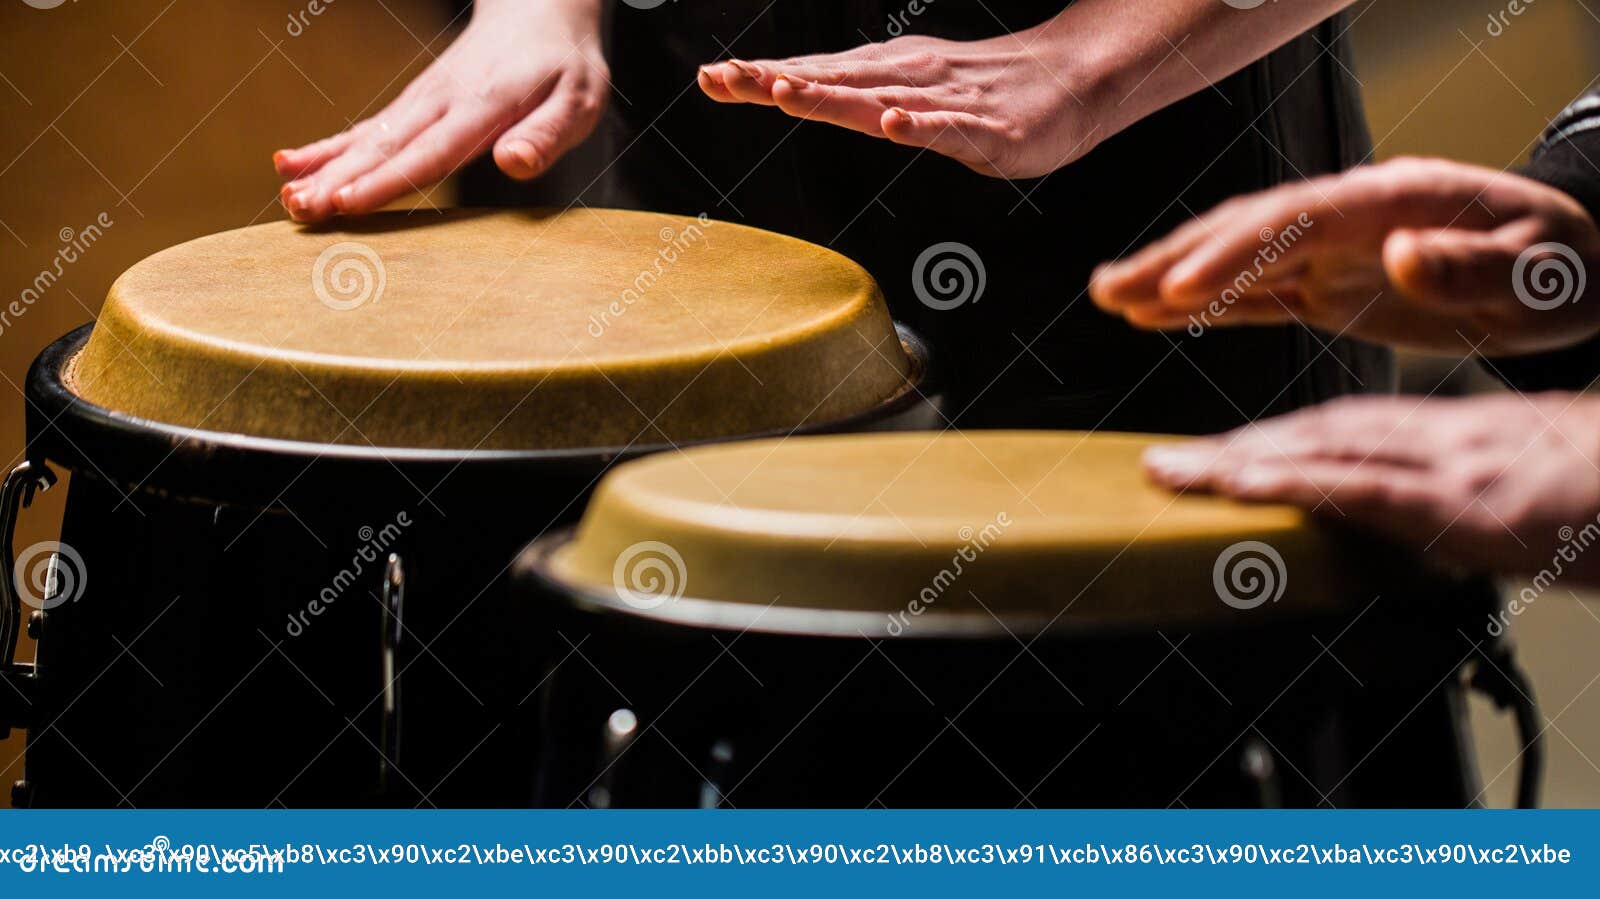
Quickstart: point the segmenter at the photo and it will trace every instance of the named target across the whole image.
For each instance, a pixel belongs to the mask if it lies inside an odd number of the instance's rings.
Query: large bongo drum
[[[711,447],[629,463],[608,474],[579,524],[537,540],[519,557],[516,574],[531,607],[548,611],[552,664],[545,689],[540,802],[557,806],[1044,806],[1471,805],[1479,793],[1460,723],[1461,674],[1493,657],[1499,671],[1515,671],[1483,632],[1496,595],[1488,585],[1427,571],[1396,550],[1320,527],[1296,509],[1169,493],[1144,483],[1137,457],[1156,437],[1058,432],[951,432],[803,437]]]
[[[28,727],[26,777],[15,798],[36,805],[343,806],[368,802],[479,806],[527,804],[535,775],[534,699],[543,667],[529,646],[530,610],[505,595],[506,572],[518,549],[547,527],[575,518],[600,474],[613,462],[672,447],[752,435],[928,426],[934,418],[923,346],[893,323],[868,273],[834,252],[784,236],[703,218],[585,209],[374,216],[322,231],[278,223],[200,238],[144,260],[115,282],[97,321],[46,348],[28,375],[27,458],[4,489],[5,599],[0,639],[9,687],[0,691],[0,724]],[[72,472],[61,539],[10,555],[16,514],[30,493],[51,480],[52,467]],[[23,614],[39,640],[37,666],[12,661]]]

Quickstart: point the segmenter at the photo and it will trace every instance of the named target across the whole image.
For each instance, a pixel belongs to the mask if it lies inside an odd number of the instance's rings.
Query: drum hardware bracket
[[[1475,665],[1469,680],[1470,686],[1485,695],[1502,711],[1509,709],[1514,715],[1521,748],[1516,802],[1517,808],[1534,808],[1538,804],[1544,764],[1543,730],[1531,682],[1516,660],[1509,641],[1502,639],[1486,642],[1482,648],[1484,660]]]
[[[36,492],[49,489],[56,481],[56,475],[44,464],[25,460],[10,471],[0,486],[0,678],[8,688],[0,691],[0,739],[6,738],[13,727],[26,728],[31,722],[39,674],[36,654],[34,663],[16,661],[17,646],[22,627],[22,606],[15,583],[15,560],[13,545],[18,518],[22,509],[31,505]],[[36,641],[41,635],[46,613],[37,610],[28,617],[27,631]]]

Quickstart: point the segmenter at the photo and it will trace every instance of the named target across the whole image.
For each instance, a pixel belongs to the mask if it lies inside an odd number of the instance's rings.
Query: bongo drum
[[[0,723],[29,728],[23,801],[39,805],[343,806],[370,802],[484,806],[528,803],[534,774],[533,699],[542,668],[528,646],[528,609],[505,596],[506,571],[519,548],[549,525],[575,518],[599,475],[613,462],[670,447],[750,435],[928,426],[936,417],[923,345],[891,321],[872,277],[846,258],[800,240],[705,218],[584,209],[379,215],[322,231],[278,223],[205,237],[146,258],[115,282],[96,324],[71,333],[42,352],[28,375],[27,461],[6,482],[4,646],[7,678]],[[61,541],[10,554],[15,517],[30,492],[52,480],[52,467],[72,472]],[[23,613],[40,641],[35,665],[11,661]]]
[[[1458,805],[1475,801],[1477,790],[1458,723],[1459,677],[1484,642],[1482,611],[1497,600],[1486,585],[1428,572],[1402,553],[1318,526],[1297,510],[1166,492],[1144,482],[1137,458],[1157,437],[1058,432],[951,432],[803,437],[702,448],[621,465],[605,478],[580,523],[532,543],[515,567],[529,606],[548,611],[552,667],[546,681],[540,802],[557,806],[1023,806]]]

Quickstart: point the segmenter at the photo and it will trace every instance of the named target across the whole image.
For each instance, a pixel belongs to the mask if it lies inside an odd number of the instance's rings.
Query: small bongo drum
[[[585,209],[381,215],[320,231],[279,223],[200,238],[145,259],[115,282],[98,320],[45,349],[28,375],[27,462],[10,475],[3,498],[7,600],[0,641],[11,689],[0,690],[0,724],[28,727],[27,776],[17,798],[38,805],[523,805],[532,797],[532,706],[542,667],[529,650],[527,605],[506,601],[505,574],[518,549],[547,526],[576,518],[598,476],[613,462],[670,447],[751,435],[929,426],[934,418],[923,345],[893,324],[872,277],[844,257],[796,239],[705,218]],[[50,465],[72,472],[61,541],[11,557],[9,538],[26,495],[50,480]],[[12,661],[22,614],[30,613],[40,652],[34,666]]]
[[[1297,510],[1165,492],[1144,483],[1137,457],[1156,438],[1061,432],[948,432],[792,438],[710,447],[628,463],[606,476],[579,525],[533,542],[515,567],[531,606],[549,610],[552,668],[545,686],[541,802],[551,805],[708,806],[1037,806],[1468,805],[1478,794],[1459,723],[1460,677],[1484,648],[1483,611],[1497,601],[1488,586],[1428,573],[1403,554],[1316,526]]]

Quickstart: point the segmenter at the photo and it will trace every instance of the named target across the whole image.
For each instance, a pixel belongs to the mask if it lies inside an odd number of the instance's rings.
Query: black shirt
[[[1596,222],[1600,222],[1600,88],[1585,94],[1559,114],[1547,129],[1529,164],[1522,170],[1522,174],[1568,193],[1578,201]],[[1600,375],[1600,334],[1567,349],[1521,357],[1494,360],[1489,368],[1511,386],[1522,391],[1585,388]],[[1600,278],[1600,271],[1589,275]]]
[[[816,0],[734,0],[720,3],[667,3],[645,10],[614,3],[607,51],[616,88],[606,133],[580,150],[588,169],[605,171],[595,184],[578,179],[582,203],[708,215],[784,232],[833,248],[863,264],[879,280],[894,314],[931,339],[944,384],[947,416],[964,427],[1038,427],[1210,433],[1351,391],[1392,389],[1392,367],[1388,351],[1294,326],[1213,329],[1198,337],[1140,331],[1094,307],[1085,292],[1092,266],[1134,251],[1229,197],[1365,161],[1371,148],[1339,16],[1230,77],[1104,141],[1086,157],[1042,178],[1008,181],[981,176],[951,160],[831,126],[799,121],[770,108],[712,103],[694,86],[696,66],[733,55],[751,60],[840,50],[891,37],[890,18],[904,2],[827,3]],[[899,30],[960,41],[1031,27],[1060,11],[1062,0],[1015,0],[1001,4],[940,0]],[[917,259],[933,245],[969,246],[984,266],[985,288],[978,300],[940,311],[920,301],[911,279]]]

